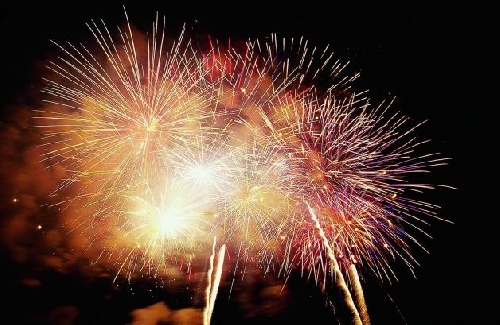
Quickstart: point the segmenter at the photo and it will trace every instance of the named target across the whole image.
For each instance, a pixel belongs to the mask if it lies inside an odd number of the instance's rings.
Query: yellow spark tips
[[[203,242],[205,237],[204,232],[208,223],[205,213],[208,207],[197,193],[192,192],[182,184],[171,182],[161,193],[159,199],[152,196],[151,188],[142,192],[144,197],[134,196],[128,198],[130,209],[124,214],[129,215],[121,229],[125,231],[120,235],[125,242],[131,241],[137,247],[142,248],[148,257],[153,260],[159,257],[167,255],[174,256],[180,256],[195,250],[197,243]]]
[[[152,121],[148,124],[147,128],[147,132],[153,132],[157,131],[157,129],[158,119],[156,118],[152,118]]]
[[[161,240],[176,240],[177,237],[189,228],[189,224],[187,223],[188,217],[184,215],[184,211],[179,207],[169,207],[164,210],[154,207],[153,207],[141,212],[141,219],[151,219],[151,225],[150,230],[153,237],[157,237]]]

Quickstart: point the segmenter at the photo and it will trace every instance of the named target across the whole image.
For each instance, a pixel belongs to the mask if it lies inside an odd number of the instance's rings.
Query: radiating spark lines
[[[87,232],[93,243],[107,235],[103,249],[111,251],[119,270],[161,269],[197,254],[210,256],[210,237],[223,241],[224,250],[234,251],[236,256],[287,278],[294,269],[322,284],[327,274],[347,275],[350,268],[390,281],[397,278],[392,265],[401,260],[412,271],[417,262],[411,251],[415,245],[425,249],[419,242],[419,236],[427,236],[428,217],[437,218],[437,207],[414,195],[434,187],[430,184],[417,182],[416,176],[448,162],[437,154],[426,152],[427,141],[418,139],[417,129],[422,125],[410,125],[408,118],[392,112],[393,101],[372,107],[367,91],[355,91],[352,85],[359,75],[345,75],[346,66],[328,49],[311,48],[305,39],[280,40],[275,34],[264,40],[249,40],[233,46],[210,39],[206,47],[186,36],[184,28],[176,41],[166,39],[158,15],[153,25],[152,37],[144,38],[131,26],[126,15],[126,29],[118,29],[118,38],[102,23],[91,22],[87,25],[97,44],[97,48],[53,42],[61,54],[47,65],[51,75],[45,79],[45,106],[35,113],[36,122],[42,133],[41,145],[46,150],[42,158],[49,168],[62,167],[66,174],[52,194],[61,198],[61,206],[75,214],[71,229],[93,229],[97,226],[108,229]],[[348,293],[345,282],[340,288]]]

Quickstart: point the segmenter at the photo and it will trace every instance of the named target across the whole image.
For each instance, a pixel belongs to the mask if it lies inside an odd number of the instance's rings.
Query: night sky
[[[76,248],[65,249],[64,229],[57,229],[55,211],[48,207],[45,197],[56,184],[54,174],[43,172],[35,149],[36,133],[29,128],[30,111],[39,107],[41,98],[39,90],[45,60],[50,58],[53,47],[49,40],[78,42],[90,39],[84,23],[102,18],[110,29],[125,22],[123,4],[131,22],[140,30],[150,31],[156,12],[167,17],[167,34],[176,35],[184,23],[203,34],[222,39],[262,38],[274,33],[286,37],[304,37],[320,47],[328,44],[340,60],[350,61],[349,67],[362,74],[356,85],[367,90],[375,101],[396,97],[396,107],[413,121],[428,121],[418,135],[432,140],[430,148],[451,159],[448,166],[437,168],[431,178],[435,184],[445,184],[457,189],[441,188],[427,192],[427,200],[441,207],[438,214],[451,222],[430,220],[429,232],[433,238],[422,238],[421,242],[430,253],[415,251],[419,264],[412,275],[407,268],[396,266],[399,281],[383,284],[369,277],[362,279],[372,324],[486,324],[492,313],[482,288],[489,286],[490,260],[486,258],[489,242],[485,230],[494,216],[485,203],[484,182],[491,177],[492,164],[486,158],[493,125],[484,101],[483,10],[482,1],[468,2],[421,1],[414,4],[366,4],[355,1],[334,1],[327,7],[320,1],[312,0],[292,5],[285,1],[230,1],[197,3],[182,1],[174,5],[167,1],[84,2],[38,2],[34,4],[17,1],[0,10],[2,95],[0,99],[1,202],[2,316],[12,324],[40,325],[141,324],[200,324],[204,285],[202,273],[208,261],[199,261],[199,272],[182,284],[159,280],[152,275],[127,281],[122,279],[113,282],[114,269],[90,263]],[[227,268],[222,280],[211,324],[270,324],[291,322],[309,324],[345,324],[345,310],[328,304],[339,297],[334,287],[322,291],[313,282],[294,274],[285,286],[281,280],[250,266],[245,281],[237,280],[230,292],[232,272]],[[36,229],[39,224],[46,225],[44,229]]]

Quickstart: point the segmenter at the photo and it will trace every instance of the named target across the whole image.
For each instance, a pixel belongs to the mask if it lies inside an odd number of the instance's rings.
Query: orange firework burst
[[[157,18],[153,30],[153,38],[145,40],[136,36],[129,23],[126,31],[119,30],[119,39],[113,39],[105,25],[99,26],[93,22],[87,25],[99,45],[99,52],[70,44],[63,46],[55,43],[63,54],[56,60],[49,62],[48,67],[52,72],[52,78],[45,79],[48,86],[42,90],[47,96],[45,109],[37,112],[37,126],[43,130],[43,146],[47,148],[44,159],[50,167],[63,166],[67,174],[53,195],[69,195],[60,203],[74,212],[78,206],[79,216],[69,222],[71,227],[85,227],[92,241],[102,240],[103,234],[119,233],[132,234],[137,242],[137,230],[150,229],[146,216],[155,219],[164,214],[163,209],[172,209],[165,204],[184,204],[183,213],[196,193],[199,207],[204,205],[198,200],[202,192],[193,192],[188,181],[190,177],[201,178],[192,170],[185,170],[187,161],[203,152],[207,136],[217,132],[212,125],[216,119],[211,111],[216,105],[218,85],[208,80],[204,64],[188,41],[184,43],[182,35],[175,42],[165,39]],[[155,255],[158,247],[168,246],[179,247],[183,241],[171,236],[157,238],[157,231],[152,231],[153,239],[147,239],[148,245],[136,245]],[[189,189],[187,198],[173,198],[173,194],[185,193]],[[136,225],[138,218],[146,225]],[[143,205],[139,210],[133,205]],[[178,175],[185,175],[179,182]],[[168,231],[162,226],[162,234]],[[103,227],[114,231],[102,231]],[[138,212],[144,208],[149,212]]]
[[[176,41],[166,40],[157,15],[151,39],[138,38],[127,20],[125,31],[119,30],[115,39],[105,25],[87,24],[98,45],[98,52],[82,46],[56,44],[62,55],[47,65],[53,75],[46,79],[46,107],[37,111],[37,125],[43,132],[44,160],[49,167],[61,166],[67,174],[53,194],[63,197],[61,204],[74,215],[69,221],[72,229],[83,229],[92,242],[102,242],[105,250],[110,250],[120,272],[167,269],[173,264],[193,259],[196,254],[210,255],[210,239],[216,237],[223,241],[225,250],[238,250],[237,256],[268,269],[273,268],[286,277],[297,268],[320,281],[334,270],[337,277],[353,271],[352,265],[360,265],[380,279],[395,278],[391,264],[400,258],[412,270],[416,262],[411,253],[411,244],[421,246],[411,231],[424,235],[425,216],[437,217],[434,206],[410,195],[433,186],[413,182],[412,174],[427,172],[434,166],[445,164],[446,160],[434,154],[417,154],[425,142],[416,140],[415,131],[418,126],[407,127],[408,119],[390,113],[391,103],[372,108],[366,92],[357,93],[350,86],[359,75],[343,77],[346,65],[334,60],[331,51],[309,48],[306,40],[280,40],[274,35],[265,41],[251,40],[236,46],[223,47],[212,41],[206,50],[194,46],[183,30]],[[337,283],[348,293],[346,283]]]

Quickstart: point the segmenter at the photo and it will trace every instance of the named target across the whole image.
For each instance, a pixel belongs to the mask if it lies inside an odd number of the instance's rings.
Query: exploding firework
[[[127,20],[125,31],[119,28],[115,39],[104,24],[87,24],[98,45],[97,51],[84,46],[54,43],[62,54],[47,64],[53,75],[45,80],[46,106],[36,112],[37,127],[43,131],[42,146],[46,149],[43,159],[49,168],[62,167],[67,174],[52,194],[60,198],[60,205],[75,215],[70,222],[70,228],[84,231],[92,242],[103,242],[104,249],[111,251],[120,273],[166,270],[173,264],[190,264],[196,254],[209,255],[211,238],[220,238],[225,251],[236,251],[236,256],[287,278],[295,269],[325,286],[327,275],[333,275],[360,323],[344,274],[356,280],[357,302],[361,300],[357,267],[381,280],[397,278],[392,265],[400,260],[412,270],[417,263],[411,251],[413,245],[423,247],[412,233],[425,236],[426,217],[437,218],[435,206],[415,198],[412,193],[433,187],[415,182],[415,175],[447,162],[438,155],[419,153],[426,143],[414,135],[419,125],[409,126],[409,119],[391,112],[392,103],[385,103],[373,108],[366,92],[355,92],[351,85],[358,75],[344,76],[346,65],[335,59],[331,50],[311,48],[304,39],[284,41],[274,35],[264,40],[250,40],[234,46],[222,45],[212,40],[205,46],[186,37],[184,29],[176,41],[166,39],[157,15],[151,39],[139,38]],[[369,321],[364,308],[364,323]],[[207,310],[214,306],[212,297]]]
[[[420,142],[411,136],[418,126],[407,127],[408,118],[388,114],[387,107],[371,108],[367,98],[356,94],[344,98],[329,94],[320,101],[314,99],[297,127],[311,176],[306,196],[315,208],[320,222],[333,246],[343,270],[348,270],[350,264],[361,264],[380,278],[390,279],[396,277],[390,266],[397,257],[403,260],[410,269],[416,264],[410,250],[410,243],[419,244],[407,231],[409,227],[425,235],[425,231],[418,225],[425,225],[426,221],[421,219],[421,215],[436,217],[435,212],[436,207],[412,198],[408,193],[432,187],[430,185],[411,182],[415,178],[410,178],[411,174],[427,172],[431,168],[445,163],[446,159],[430,154],[414,156],[425,142]],[[314,244],[309,246],[321,249],[321,245]],[[313,234],[312,241],[317,242]],[[312,256],[318,255],[313,251]]]
[[[126,256],[127,264],[138,262],[130,256],[146,256],[149,262],[150,256],[176,257],[176,251],[185,254],[185,247],[195,247],[200,231],[191,231],[201,226],[185,221],[210,210],[209,199],[218,193],[217,183],[208,177],[215,172],[219,162],[213,160],[205,164],[205,158],[215,156],[209,150],[211,134],[221,135],[212,125],[217,118],[211,111],[216,105],[218,85],[208,80],[209,72],[203,68],[204,63],[188,42],[183,41],[182,33],[177,41],[166,40],[157,19],[154,25],[152,39],[144,40],[137,37],[128,23],[126,31],[119,30],[119,38],[114,40],[105,25],[99,26],[93,22],[87,25],[97,42],[100,51],[92,51],[84,46],[78,47],[71,44],[64,46],[55,43],[63,55],[47,64],[53,77],[45,79],[46,108],[37,112],[37,126],[43,130],[43,146],[47,148],[43,159],[51,169],[63,165],[67,175],[52,195],[63,198],[59,205],[77,216],[68,222],[70,229],[83,227],[91,242],[106,240],[112,249],[122,246],[135,248],[115,256]],[[207,185],[216,186],[211,196],[206,191],[212,190]]]

